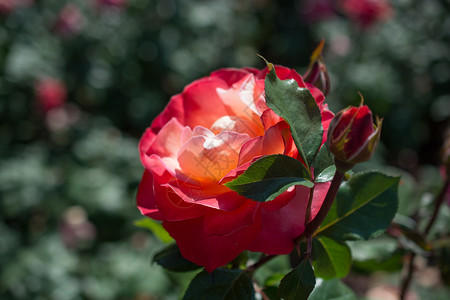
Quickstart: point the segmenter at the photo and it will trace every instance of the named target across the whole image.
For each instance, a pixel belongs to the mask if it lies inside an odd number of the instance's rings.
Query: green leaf
[[[323,170],[321,173],[316,176],[314,182],[327,182],[332,180],[336,171],[336,166],[334,165],[332,165]]]
[[[450,248],[443,248],[439,251],[438,256],[438,265],[441,275],[442,278],[444,282],[447,286],[450,286]]]
[[[278,273],[274,273],[268,278],[264,281],[264,286],[263,291],[267,297],[271,300],[279,300],[281,299],[279,295],[278,294],[278,287],[280,283],[284,276],[284,274]]]
[[[285,276],[281,281],[279,288],[279,295],[286,300],[306,300],[314,288],[316,282],[314,272],[308,259],[306,259],[301,263],[294,269]]]
[[[325,143],[320,149],[314,162],[314,172],[315,182],[323,182],[331,180],[334,175],[335,170],[334,161],[334,157],[330,151],[329,152],[329,147]],[[322,180],[318,181],[319,176],[320,177],[324,177],[326,174],[329,178],[331,175],[331,179],[327,180]],[[330,174],[331,170],[332,174]]]
[[[255,299],[255,293],[251,279],[243,270],[235,269],[224,269],[220,268],[213,271],[211,274],[205,271],[200,272],[192,281],[187,290],[182,300],[248,300]]]
[[[313,241],[313,263],[315,275],[324,279],[327,280],[334,278],[343,278],[349,273],[352,262],[350,249],[345,243],[339,242],[324,236],[318,236]]]
[[[260,202],[270,201],[274,199],[288,188],[294,185],[303,185],[308,187],[312,187],[313,183],[305,178],[309,178],[308,173],[303,164],[295,158],[283,155],[269,155],[263,157],[252,163],[244,173],[232,181],[225,184],[228,187],[239,194],[247,198]]]
[[[152,262],[155,262],[164,268],[171,271],[178,272],[185,272],[201,268],[201,267],[182,257],[181,253],[177,245],[175,243],[166,247],[155,255]]]
[[[352,290],[338,279],[334,279],[326,281],[324,280],[319,280],[316,286],[310,295],[309,300],[356,300],[358,299]]]
[[[396,212],[398,201],[397,192],[399,177],[387,175],[377,171],[369,171],[355,174],[348,181],[343,183],[340,188],[336,198],[328,214],[317,232],[334,238],[338,240],[344,240],[367,239],[375,237],[381,234],[391,222]]]
[[[266,296],[267,296],[269,300],[281,300],[281,299],[278,295],[278,287],[270,286],[266,287],[264,287],[263,291]]]
[[[290,126],[291,133],[300,155],[307,165],[308,168],[312,163],[321,145],[323,132],[321,121],[321,115],[320,110],[314,98],[307,88],[300,88],[295,80],[281,80],[276,76],[275,68],[271,67],[269,66],[270,71],[265,80],[265,92],[267,105],[278,115],[285,119]]]
[[[361,272],[370,273],[378,270],[389,271],[397,271],[401,269],[402,265],[403,252],[398,249],[398,243],[396,239],[386,236],[384,236],[379,238],[367,241],[351,241],[347,242],[352,254],[353,264],[352,268]]]
[[[161,224],[151,219],[147,218],[141,218],[143,219],[136,220],[134,223],[135,226],[147,229],[149,230],[164,243],[168,243],[172,241],[173,241],[173,239],[163,227]]]

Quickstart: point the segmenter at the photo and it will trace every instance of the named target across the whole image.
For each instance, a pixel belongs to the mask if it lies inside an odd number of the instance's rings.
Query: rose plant
[[[348,169],[336,168],[333,156],[329,149],[335,149],[337,145],[327,142],[327,136],[335,138],[334,134],[327,134],[330,124],[340,123],[324,103],[325,98],[320,88],[329,89],[329,77],[324,75],[319,82],[315,76],[302,77],[295,70],[267,63],[266,69],[221,69],[188,85],[180,94],[174,96],[160,115],[154,120],[141,139],[139,146],[141,161],[145,169],[137,194],[137,205],[143,215],[162,222],[162,226],[176,242],[155,255],[154,261],[171,271],[184,271],[205,267],[191,282],[184,299],[220,299],[239,294],[239,299],[255,299],[253,274],[258,268],[277,255],[289,254],[300,255],[300,263],[293,263],[294,269],[283,278],[277,287],[257,288],[258,292],[267,298],[268,289],[275,288],[277,296],[287,299],[306,299],[314,289],[316,276],[327,279],[344,277],[350,269],[351,255],[345,240],[357,238],[369,239],[387,227],[395,214],[397,202],[396,191],[398,178],[375,171],[347,175],[348,180],[342,183]],[[359,122],[352,122],[354,132],[371,132],[370,136],[347,133],[344,141],[353,145],[366,143],[373,137],[372,131],[360,127]],[[241,253],[247,251],[263,253],[260,260],[252,264]],[[157,224],[144,219],[136,224],[161,231]],[[376,138],[365,153],[364,160],[369,159],[375,148]],[[313,72],[327,72],[321,58],[323,67]],[[360,223],[361,217],[369,223]],[[316,68],[313,61],[309,68]],[[311,58],[316,60],[320,53]]]

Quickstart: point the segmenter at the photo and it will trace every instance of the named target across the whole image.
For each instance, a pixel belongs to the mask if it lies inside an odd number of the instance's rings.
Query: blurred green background
[[[159,267],[151,264],[151,255],[163,245],[151,233],[132,224],[141,217],[135,206],[135,195],[142,172],[137,147],[140,136],[173,94],[180,93],[186,84],[221,67],[264,67],[260,54],[272,62],[295,68],[303,75],[310,55],[321,39],[325,39],[324,55],[331,78],[331,92],[326,101],[333,111],[361,102],[357,92],[361,92],[374,113],[385,118],[381,143],[375,163],[402,169],[418,179],[425,165],[439,165],[438,155],[450,117],[450,48],[450,2],[446,0],[392,0],[392,8],[383,14],[373,13],[362,20],[340,6],[339,1],[201,0],[0,0],[0,299],[177,299],[187,281],[179,275],[166,273]]]

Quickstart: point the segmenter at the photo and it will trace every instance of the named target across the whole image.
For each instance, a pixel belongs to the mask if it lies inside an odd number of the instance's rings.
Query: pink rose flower
[[[378,22],[387,20],[392,17],[392,7],[388,0],[340,0],[340,7],[342,11],[345,15],[356,23],[363,28],[367,28]]]
[[[35,85],[35,94],[39,104],[42,109],[46,112],[54,108],[62,106],[65,103],[67,94],[65,84],[58,79],[50,78],[46,78],[38,81]]]
[[[162,222],[163,226],[176,241],[183,257],[211,271],[231,261],[244,250],[262,252],[272,255],[290,253],[293,248],[293,240],[304,232],[306,210],[311,190],[304,186],[291,187],[272,201],[263,203],[248,199],[227,188],[223,183],[230,181],[247,169],[251,162],[264,155],[284,154],[298,159],[298,151],[290,134],[289,125],[265,105],[264,80],[268,69],[260,71],[252,68],[239,69],[221,69],[188,85],[181,94],[173,96],[166,108],[152,123],[140,140],[139,148],[142,163],[145,169],[137,194],[137,204],[142,214]],[[276,73],[280,79],[295,79],[300,87],[307,87],[315,98],[322,113],[322,123],[325,130],[323,137],[325,143],[327,129],[333,115],[323,103],[324,97],[320,90],[304,82],[301,76],[291,69],[277,66]],[[329,186],[327,183],[315,183],[311,219],[316,215],[324,199]]]

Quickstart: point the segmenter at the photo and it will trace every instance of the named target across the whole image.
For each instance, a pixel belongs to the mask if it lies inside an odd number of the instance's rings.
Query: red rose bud
[[[354,164],[363,162],[369,160],[373,153],[379,141],[381,130],[382,120],[376,117],[376,124],[373,123],[373,114],[366,105],[357,107],[350,107],[339,112],[332,120],[328,132],[328,137],[329,147],[335,158],[337,168],[342,171],[346,171],[351,168]]]
[[[304,78],[304,82],[308,83],[317,87],[323,92],[324,96],[328,95],[330,88],[330,79],[322,56],[322,52],[324,44],[324,40],[322,40],[317,48],[315,49],[310,58],[310,63],[308,68],[306,72],[303,76]]]

